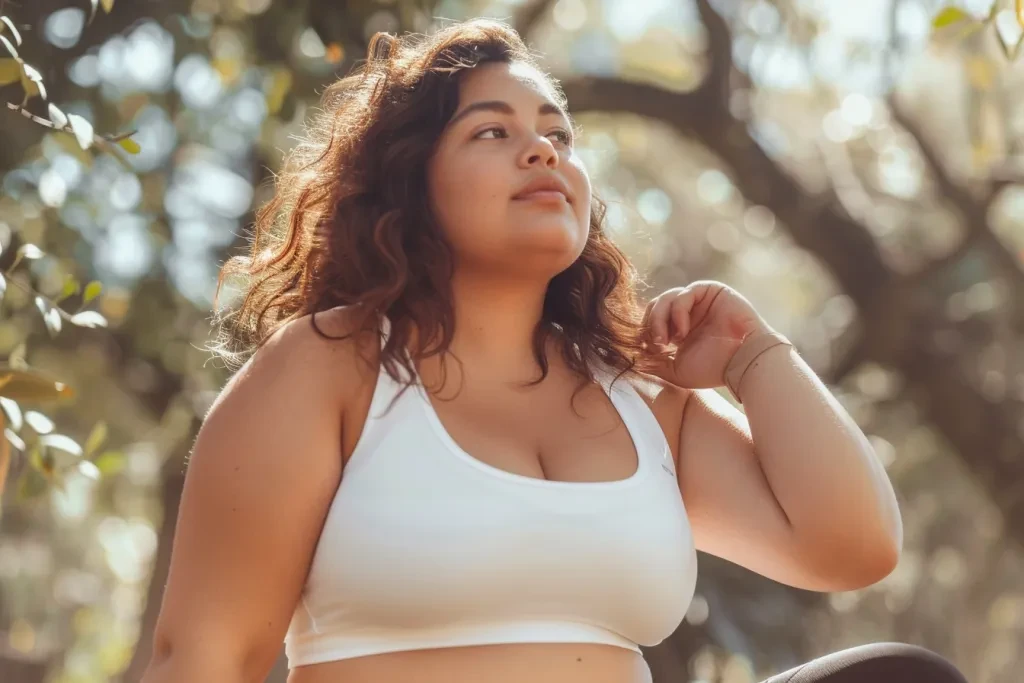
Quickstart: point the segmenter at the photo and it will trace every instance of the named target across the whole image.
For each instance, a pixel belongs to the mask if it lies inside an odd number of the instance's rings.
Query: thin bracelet
[[[743,377],[756,358],[775,346],[782,345],[793,346],[792,342],[784,336],[774,331],[757,332],[747,337],[734,354],[727,365],[724,375],[724,384],[738,403],[742,403],[738,390]]]

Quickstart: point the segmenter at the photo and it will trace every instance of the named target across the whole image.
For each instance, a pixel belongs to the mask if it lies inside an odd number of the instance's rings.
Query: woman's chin
[[[515,240],[524,239],[530,241],[562,241],[568,244],[574,244],[586,239],[587,228],[580,225],[578,220],[575,216],[568,213],[561,215],[553,213],[551,214],[534,216],[527,220],[518,222],[509,229],[510,239]]]
[[[518,251],[565,252],[575,252],[581,249],[585,242],[586,237],[585,233],[581,233],[579,226],[565,221],[553,221],[546,223],[538,222],[523,226],[510,236],[509,243]]]
[[[582,252],[585,241],[572,234],[551,234],[542,236],[529,240],[516,240],[514,245],[510,245],[510,253],[516,254],[516,260],[523,264],[528,264],[533,269],[554,275],[567,268],[575,262]]]

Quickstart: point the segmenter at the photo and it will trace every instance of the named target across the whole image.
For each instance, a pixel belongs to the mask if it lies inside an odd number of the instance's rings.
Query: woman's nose
[[[523,154],[523,158],[525,166],[531,166],[540,163],[553,168],[558,165],[558,153],[550,139],[542,136],[535,136],[527,147]]]

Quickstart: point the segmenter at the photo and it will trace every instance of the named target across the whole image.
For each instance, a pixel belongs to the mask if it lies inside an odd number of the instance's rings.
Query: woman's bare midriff
[[[456,647],[386,653],[296,667],[290,674],[287,683],[652,683],[651,672],[641,654],[618,646],[584,643],[517,643]]]

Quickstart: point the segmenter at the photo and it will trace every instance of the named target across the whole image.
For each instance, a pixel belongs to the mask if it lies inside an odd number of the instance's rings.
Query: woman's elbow
[[[176,647],[171,643],[164,641],[156,647],[140,683],[185,683],[193,681],[215,681],[226,683],[261,683],[264,679],[254,672],[247,672],[244,659],[225,651],[218,652],[215,648],[204,648]]]

